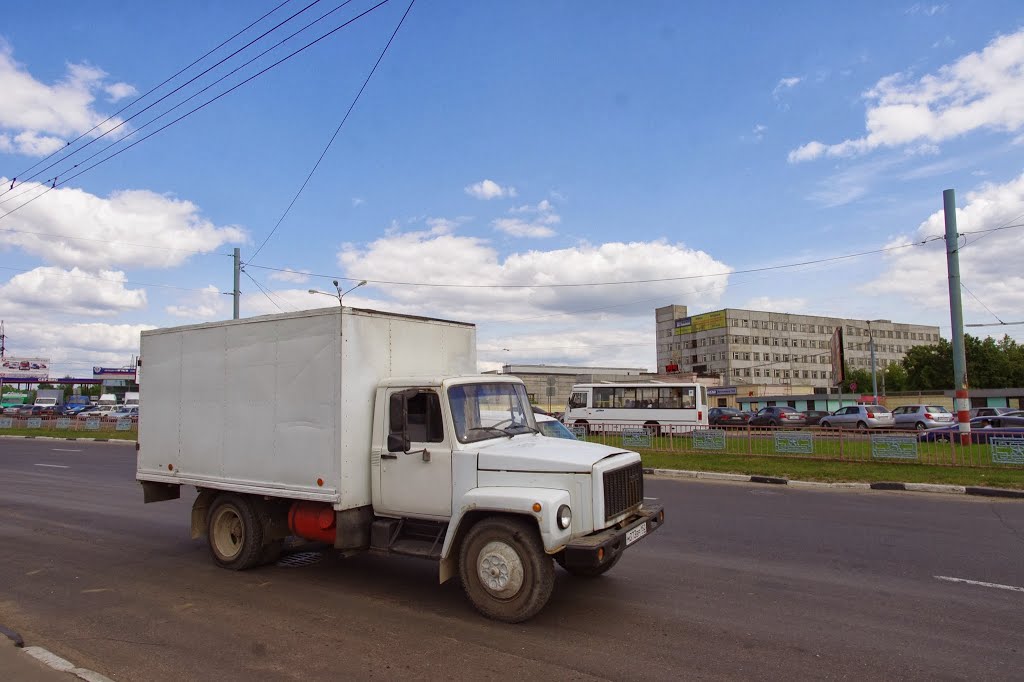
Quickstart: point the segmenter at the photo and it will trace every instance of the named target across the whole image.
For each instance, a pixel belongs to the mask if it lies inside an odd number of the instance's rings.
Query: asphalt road
[[[122,445],[0,439],[0,623],[20,631],[28,641],[117,680],[526,679],[530,680],[812,678],[1019,679],[1024,662],[1024,592],[938,580],[937,575],[1024,588],[1024,503],[953,496],[871,491],[827,491],[647,478],[647,495],[658,497],[668,510],[666,526],[637,545],[606,577],[587,581],[559,573],[554,597],[544,612],[528,623],[508,627],[477,616],[455,581],[438,587],[435,566],[425,561],[363,555],[343,559],[328,553],[311,565],[288,568],[275,565],[237,574],[214,567],[204,543],[187,537],[191,498],[146,505],[134,476],[134,448]]]

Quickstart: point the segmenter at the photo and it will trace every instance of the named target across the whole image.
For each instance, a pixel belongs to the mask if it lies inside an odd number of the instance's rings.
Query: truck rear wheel
[[[554,587],[554,569],[552,560],[545,552],[536,528],[522,520],[503,517],[480,520],[469,530],[461,545],[460,556],[460,575],[465,592],[477,610],[487,617],[509,623],[522,622],[537,614],[549,600]]]
[[[211,507],[207,517],[208,527],[208,542],[212,557],[219,566],[232,570],[244,570],[260,564],[264,558],[263,525],[253,506],[245,497],[232,494],[218,496]]]
[[[570,567],[565,564],[564,552],[561,552],[555,556],[556,560],[562,568],[575,577],[594,578],[602,575],[615,566],[622,557],[621,553],[617,555],[609,561],[602,565],[591,567]]]

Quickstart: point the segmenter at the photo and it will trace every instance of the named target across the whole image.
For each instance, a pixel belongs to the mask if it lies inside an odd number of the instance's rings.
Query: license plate
[[[647,534],[647,524],[645,523],[630,530],[626,534],[626,547],[643,537]]]

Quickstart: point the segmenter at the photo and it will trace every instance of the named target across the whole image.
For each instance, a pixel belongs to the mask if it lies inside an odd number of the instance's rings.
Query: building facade
[[[864,320],[737,309],[725,309],[694,316],[688,316],[686,306],[672,305],[656,309],[657,355],[659,372],[694,372],[721,376],[724,384],[797,385],[826,388],[834,384],[830,343],[836,328],[843,328],[843,345],[847,369],[871,369],[870,339],[874,338],[876,367],[880,370],[903,359],[910,348],[920,345],[935,345],[940,339],[938,327],[894,322],[887,320]]]

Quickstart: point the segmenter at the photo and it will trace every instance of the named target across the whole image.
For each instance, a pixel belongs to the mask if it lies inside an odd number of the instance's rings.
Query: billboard
[[[9,356],[0,361],[0,378],[25,381],[38,380],[45,381],[49,379],[49,372],[50,360],[45,358],[22,358]]]
[[[93,379],[110,380],[122,379],[134,381],[136,376],[136,367],[112,368],[93,366]]]
[[[679,335],[722,328],[727,326],[726,310],[722,310],[684,318],[675,320],[674,334]]]
[[[830,354],[832,369],[832,381],[833,385],[840,385],[844,380],[844,369],[845,357],[843,345],[843,331],[841,326],[837,326],[832,336],[830,343]]]

